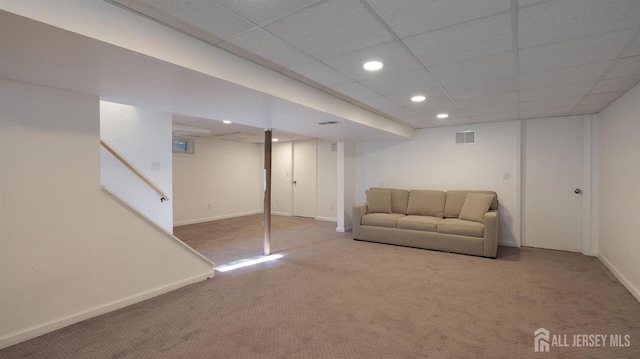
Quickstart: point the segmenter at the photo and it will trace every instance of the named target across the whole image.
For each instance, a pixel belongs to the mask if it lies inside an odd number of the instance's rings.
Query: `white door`
[[[562,118],[531,120],[523,121],[524,135],[523,161],[524,177],[524,246],[578,252],[582,251],[582,209],[583,193],[577,193],[582,190],[583,162],[583,125],[581,116]]]
[[[316,140],[293,142],[293,215],[296,216],[315,218],[316,212],[317,151]]]

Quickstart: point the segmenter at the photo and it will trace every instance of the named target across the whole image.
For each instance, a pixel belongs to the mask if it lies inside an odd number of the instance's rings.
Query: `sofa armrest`
[[[494,258],[496,259],[499,236],[499,227],[498,218],[499,218],[497,210],[490,210],[484,214],[484,256]]]
[[[352,218],[353,222],[353,239],[361,239],[360,236],[361,217],[368,213],[367,212],[368,207],[367,204],[358,204],[353,206],[353,214]]]

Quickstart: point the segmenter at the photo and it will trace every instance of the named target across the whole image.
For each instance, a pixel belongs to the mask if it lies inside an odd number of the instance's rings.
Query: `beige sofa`
[[[497,194],[492,191],[453,190],[449,191],[390,189],[381,188],[372,188],[367,191],[367,203],[353,206],[353,238],[357,240],[376,242],[495,258],[498,244],[498,205]]]

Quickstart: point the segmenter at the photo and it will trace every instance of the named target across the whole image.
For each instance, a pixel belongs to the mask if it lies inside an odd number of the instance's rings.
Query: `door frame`
[[[581,253],[585,255],[597,256],[597,202],[597,193],[594,194],[595,188],[592,183],[598,179],[593,177],[597,170],[597,165],[592,162],[594,155],[594,151],[597,151],[597,144],[594,140],[597,129],[596,125],[597,115],[583,115],[582,118],[583,137],[582,142],[582,185],[583,197],[582,204]],[[525,176],[526,171],[525,150],[526,120],[522,120],[521,124],[520,139],[520,163],[519,167],[520,187],[519,191],[521,220],[520,221],[520,246],[526,246],[527,242],[526,233],[526,198],[525,193],[526,189]]]

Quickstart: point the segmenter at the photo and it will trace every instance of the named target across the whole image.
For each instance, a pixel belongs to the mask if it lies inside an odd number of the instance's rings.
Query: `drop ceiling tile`
[[[640,56],[640,36],[637,36],[635,40],[629,46],[625,51],[622,57],[625,57]]]
[[[466,61],[457,63],[427,67],[431,74],[442,84],[446,87],[451,84],[480,83],[492,79],[504,77],[515,74],[514,54],[510,52],[473,59]]]
[[[435,87],[431,88],[426,88],[416,91],[386,95],[387,98],[396,103],[400,105],[407,106],[421,105],[436,102],[446,101],[450,101],[450,97],[439,87]],[[416,103],[411,101],[411,97],[412,97],[417,95],[421,95],[427,98],[424,102]]]
[[[436,66],[429,68],[430,72],[438,81],[454,98],[479,96],[494,93],[502,93],[516,91],[515,65],[512,51],[505,53],[471,60],[460,63]]]
[[[565,97],[582,96],[588,93],[594,85],[593,81],[588,83],[582,83],[534,89],[530,90],[523,90],[519,92],[520,101],[531,101]]]
[[[357,81],[371,78],[387,76],[392,74],[421,68],[421,64],[414,59],[405,49],[402,45],[397,42],[391,42],[381,45],[371,47],[328,59],[324,60],[327,65]],[[379,71],[368,71],[363,68],[363,63],[373,60],[381,61],[385,66]]]
[[[471,81],[456,83],[451,83],[444,88],[455,98],[481,96],[498,93],[511,92],[516,90],[517,84],[515,75],[498,78],[488,79],[481,81]]]
[[[625,30],[623,31],[610,33],[557,43],[531,48],[523,49],[519,51],[519,72],[525,73],[545,70],[567,66],[574,66],[603,61],[611,60],[615,58],[634,34],[635,30]]]
[[[527,110],[521,110],[519,113],[519,118],[524,119],[530,119],[551,117],[560,116],[566,116],[573,108],[573,106],[564,106],[566,107],[552,108],[547,108]]]
[[[548,1],[535,6],[518,10],[518,44],[520,48],[527,48],[601,34],[640,26],[640,3],[636,0],[564,0],[562,1]]]
[[[584,96],[580,102],[580,105],[603,104],[607,105],[609,104],[621,96],[624,92],[611,92],[607,93],[593,94]]]
[[[354,81],[349,83],[338,85],[331,87],[335,90],[347,96],[357,100],[361,100],[376,97],[380,94],[374,92],[361,84]]]
[[[630,89],[637,85],[640,81],[640,76],[632,76],[628,77],[600,80],[590,92],[592,94],[604,93],[609,92],[625,92]]]
[[[475,123],[481,123],[494,122],[514,120],[518,119],[518,111],[513,111],[515,112],[496,113],[477,116],[471,116],[471,120]]]
[[[239,15],[257,24],[262,25],[274,19],[302,8],[319,0],[272,0],[260,2],[259,6],[253,1],[223,0],[215,0],[219,3]]]
[[[352,82],[353,80],[338,72],[323,63],[318,61],[313,63],[292,68],[293,71],[323,85],[330,87],[336,85]]]
[[[397,35],[402,38],[452,25],[495,14],[509,10],[510,0],[458,0],[436,1],[412,0],[397,1],[381,0],[369,0],[367,1]]]
[[[217,3],[206,0],[178,1],[131,0],[114,0],[115,2],[148,16],[168,25],[205,40],[215,43],[221,40],[225,40],[235,35],[254,27],[252,23],[238,16],[224,7]]]
[[[569,97],[549,99],[541,100],[520,102],[520,111],[527,111],[543,109],[548,108],[559,108],[570,107],[572,108],[578,104],[583,97],[577,96]]]
[[[607,104],[601,104],[603,103],[599,104],[593,104],[579,105],[574,108],[571,112],[570,114],[572,115],[585,114],[594,114],[599,112],[608,106]]]
[[[517,3],[519,8],[521,8],[537,4],[542,2],[549,1],[547,0],[518,0]]]
[[[303,51],[319,59],[324,59],[368,47],[391,41],[393,38],[383,26],[357,1],[333,0],[310,8],[282,19],[265,27],[270,32],[299,48]]]
[[[459,107],[455,102],[451,101],[434,101],[427,103],[427,102],[415,104],[411,106],[407,106],[412,112],[419,115],[428,120],[435,121],[439,121],[436,116],[441,113],[445,113],[449,114],[449,119],[458,118],[462,118],[467,116]]]
[[[233,38],[230,42],[234,45],[238,46],[243,49],[285,67],[294,67],[313,63],[315,59],[285,42],[279,38],[262,29],[258,28]]]
[[[411,92],[415,92],[437,86],[438,84],[431,74],[427,71],[423,69],[416,70],[399,73],[392,76],[388,76],[378,77],[371,79],[362,80],[361,83],[374,91],[383,95],[387,95]]]
[[[470,116],[474,117],[479,116],[483,116],[493,114],[516,112],[518,111],[518,103],[514,102],[515,103],[506,103],[490,105],[476,105],[465,108],[465,112]]]
[[[605,61],[582,65],[558,68],[534,72],[530,72],[525,74],[520,74],[519,79],[519,87],[521,91],[535,89],[545,87],[549,87],[565,85],[577,83],[595,81],[601,77],[612,61]]]
[[[404,39],[404,42],[425,66],[429,66],[452,63],[495,54],[513,50],[512,42],[510,13],[506,13],[465,23]]]
[[[606,79],[616,78],[621,77],[639,75],[640,73],[640,56],[636,56],[632,57],[623,58],[618,60],[614,63],[612,68],[606,73],[605,78]]]
[[[463,108],[467,108],[475,106],[490,106],[509,103],[513,103],[518,101],[518,96],[517,92],[513,91],[511,92],[490,94],[478,96],[464,97],[460,97],[456,98],[456,102],[458,102]]]

